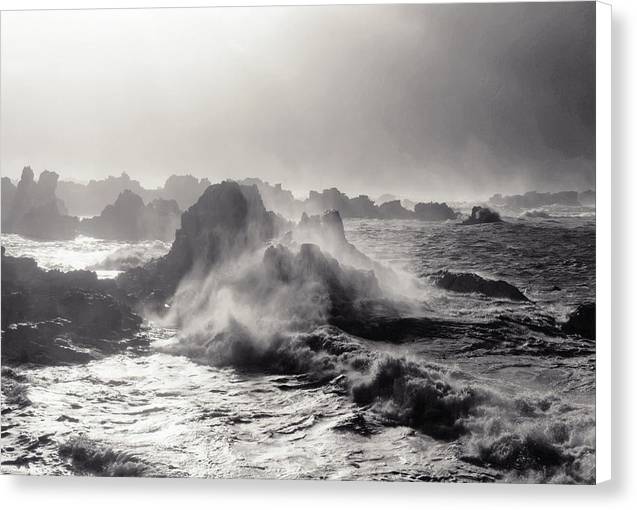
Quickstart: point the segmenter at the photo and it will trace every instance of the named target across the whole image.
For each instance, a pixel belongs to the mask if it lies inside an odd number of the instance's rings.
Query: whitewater
[[[225,317],[218,344],[229,348],[210,351],[209,344],[194,342],[200,325],[173,316],[180,328],[149,313],[143,334],[151,342],[146,346],[79,365],[3,367],[2,469],[13,473],[215,477],[220,478],[306,478],[469,482],[490,481],[593,483],[595,474],[595,342],[576,336],[554,336],[547,325],[563,322],[577,305],[595,300],[595,210],[553,207],[538,215],[506,216],[504,223],[464,226],[454,222],[431,223],[413,220],[344,220],[346,238],[358,250],[396,275],[395,289],[409,298],[416,327],[413,334],[397,342],[391,329],[368,340],[321,323],[321,316],[312,317],[312,328],[297,329],[291,324],[262,351],[237,339],[258,334],[242,327],[251,306],[227,294],[245,283],[229,274],[207,282],[205,296],[223,291],[224,301],[234,303]],[[93,269],[100,278],[114,278],[122,261],[134,265],[165,254],[171,247],[165,243],[122,243],[81,237],[69,242],[35,242],[13,234],[1,237],[7,255],[33,257],[43,269]],[[432,277],[441,270],[471,273],[512,283],[529,299],[525,302],[447,291],[434,286]],[[267,313],[276,320],[258,320],[259,326],[281,324],[275,305]],[[207,307],[185,289],[181,296],[189,305]],[[276,300],[302,295],[294,288],[294,294],[276,293]],[[301,311],[313,309],[313,303],[295,303]],[[237,266],[243,277],[253,261]],[[182,332],[194,329],[186,345]]]

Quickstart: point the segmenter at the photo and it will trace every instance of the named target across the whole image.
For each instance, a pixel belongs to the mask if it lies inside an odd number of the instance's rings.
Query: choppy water
[[[303,375],[271,375],[204,365],[165,352],[161,347],[170,343],[177,332],[153,326],[148,333],[154,340],[147,352],[122,354],[78,366],[18,368],[30,405],[22,406],[4,400],[2,426],[3,470],[41,475],[92,472],[59,453],[60,445],[98,450],[104,460],[125,467],[115,473],[168,476],[480,481],[523,480],[592,482],[594,475],[594,344],[580,339],[550,338],[532,326],[550,316],[561,319],[577,304],[595,299],[595,219],[591,214],[566,218],[510,219],[509,223],[464,227],[451,223],[359,220],[346,222],[346,236],[358,249],[380,261],[418,277],[431,316],[457,321],[502,318],[516,338],[491,348],[489,333],[470,325],[454,336],[436,335],[403,345],[358,340],[367,350],[402,357],[426,366],[437,365],[454,384],[470,384],[487,390],[491,396],[466,422],[466,434],[437,440],[419,430],[383,419],[383,412],[355,404],[337,383],[317,384]],[[71,268],[88,267],[121,246],[82,237],[72,243],[38,243],[11,236],[2,238],[9,254],[34,256],[43,267]],[[433,288],[426,276],[443,268],[505,279],[525,292],[533,303],[517,303],[472,295],[453,294]],[[514,464],[475,461],[475,457],[509,457],[501,451],[521,446],[509,437],[521,438],[523,448],[544,460],[518,458]],[[544,449],[543,441],[557,446],[562,456],[559,466]]]

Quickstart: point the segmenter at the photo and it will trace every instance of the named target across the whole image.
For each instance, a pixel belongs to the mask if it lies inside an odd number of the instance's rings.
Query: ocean
[[[344,220],[346,237],[358,250],[400,275],[396,287],[409,280],[408,298],[413,304],[414,320],[435,321],[436,328],[421,328],[407,340],[358,338],[331,327],[318,328],[326,346],[338,341],[338,357],[331,346],[319,361],[330,368],[323,379],[295,370],[260,370],[234,363],[231,355],[222,363],[210,363],[173,348],[179,332],[150,316],[143,334],[151,340],[149,347],[76,365],[18,367],[12,375],[32,405],[17,408],[3,399],[2,450],[3,471],[41,475],[89,473],[94,463],[105,473],[121,475],[234,478],[305,478],[465,482],[488,481],[595,483],[595,342],[578,337],[551,335],[549,325],[563,322],[578,304],[595,301],[595,213],[591,208],[547,208],[547,217],[505,216],[503,223],[464,226],[451,222]],[[129,244],[81,237],[69,242],[36,242],[13,235],[1,236],[7,255],[33,257],[44,269],[97,269],[99,278],[113,278],[118,272],[101,263],[116,251],[137,253],[142,259],[163,254],[170,248],[166,243]],[[447,291],[434,286],[431,276],[442,270],[473,273],[513,284],[530,300],[525,302]],[[339,374],[342,351],[350,348],[373,368],[357,373],[347,364],[353,390],[344,390]],[[68,462],[69,451],[78,462]]]

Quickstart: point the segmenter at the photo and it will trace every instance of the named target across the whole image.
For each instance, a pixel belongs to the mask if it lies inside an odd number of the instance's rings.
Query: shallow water
[[[161,476],[433,480],[444,481],[592,481],[594,461],[594,343],[575,338],[551,338],[531,327],[548,316],[561,320],[578,304],[595,298],[595,221],[593,216],[565,218],[511,219],[505,224],[464,227],[453,223],[359,220],[346,222],[346,236],[357,248],[381,262],[416,277],[430,316],[458,320],[459,334],[447,337],[433,336],[402,345],[358,340],[365,349],[439,367],[453,384],[470,384],[489,393],[489,400],[465,420],[466,433],[450,439],[434,439],[418,429],[390,422],[380,409],[356,405],[337,381],[316,385],[304,375],[269,375],[199,364],[184,357],[167,354],[162,347],[174,341],[175,331],[150,325],[151,345],[147,352],[119,354],[79,366],[19,367],[31,405],[22,406],[3,401],[2,434],[3,471],[35,474],[92,473],[59,454],[59,446],[84,436],[98,446],[132,454],[146,466],[143,474]],[[97,263],[122,244],[79,239],[72,243],[37,243],[14,236],[2,237],[9,254],[34,256],[44,268],[83,268]],[[528,464],[532,468],[474,461],[479,454],[510,435],[535,438],[547,432],[564,455],[563,466]],[[440,269],[472,272],[503,279],[518,286],[533,302],[517,303],[474,295],[456,294],[433,288],[427,276]],[[513,340],[489,346],[490,337],[474,323],[505,316]]]

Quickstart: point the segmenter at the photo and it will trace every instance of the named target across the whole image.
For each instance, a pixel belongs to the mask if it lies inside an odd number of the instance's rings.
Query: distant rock
[[[379,214],[382,219],[414,219],[415,213],[404,208],[401,204],[400,200],[394,200],[383,203],[379,208]]]
[[[473,273],[456,273],[445,271],[440,272],[432,275],[434,282],[438,287],[455,292],[464,293],[478,293],[489,297],[509,299],[515,301],[530,301],[519,289],[503,280],[492,280],[483,278]]]
[[[193,205],[210,185],[210,181],[206,178],[198,179],[190,175],[171,175],[166,181],[160,195],[166,199],[171,199],[176,201],[180,209],[185,210]]]
[[[567,321],[563,326],[563,331],[567,334],[576,334],[589,339],[595,340],[596,336],[596,307],[595,303],[587,303],[578,306],[569,316]]]
[[[414,209],[416,218],[425,221],[442,221],[456,219],[459,214],[456,212],[445,203],[430,202],[428,203],[419,203],[415,204]]]
[[[142,198],[129,190],[124,190],[118,197],[114,204],[106,206],[100,215],[82,220],[79,227],[81,233],[90,236],[105,239],[121,240],[125,241],[158,240],[170,241],[174,239],[175,232],[179,225],[180,212],[176,201],[172,200],[156,199],[145,206]]]
[[[596,206],[596,192],[593,190],[587,190],[583,192],[580,192],[578,198],[580,203],[585,206]]]
[[[247,178],[237,182],[241,185],[248,186],[256,186],[266,209],[281,215],[285,218],[298,218],[304,211],[304,205],[302,201],[296,199],[290,190],[284,189],[280,183],[274,185],[257,178]]]
[[[34,260],[29,258],[4,256],[4,248],[2,254],[2,362],[64,363],[87,361],[105,352],[114,352],[124,347],[119,342],[124,339],[131,340],[140,327],[141,319],[117,298],[117,289],[113,281],[98,280],[95,273],[87,271],[73,271],[65,273],[58,271],[45,271],[39,268]]]
[[[159,197],[159,192],[155,190],[146,190],[137,180],[131,179],[127,173],[123,172],[119,177],[109,176],[105,179],[91,180],[86,184],[69,181],[59,181],[57,188],[57,194],[64,202],[70,213],[79,216],[97,216],[108,205],[113,203],[123,191],[129,190],[139,196],[146,202]]]
[[[536,208],[549,205],[554,205],[577,206],[581,205],[578,199],[578,193],[575,191],[562,191],[554,193],[539,193],[536,191],[532,191],[519,195],[504,196],[500,194],[493,195],[488,201],[495,206],[517,209],[527,209]]]
[[[523,217],[530,218],[539,218],[546,219],[551,217],[546,211],[538,210],[533,210],[529,211],[526,211],[523,215]]]
[[[474,206],[472,209],[471,215],[467,219],[462,222],[463,225],[470,225],[486,223],[492,223],[503,222],[498,212],[492,210],[486,207]]]
[[[60,240],[71,239],[75,237],[78,224],[77,218],[66,215],[66,209],[63,202],[56,195],[58,176],[55,172],[43,171],[36,182],[33,170],[29,167],[25,167],[17,187],[7,178],[2,178],[2,232],[15,233],[31,238],[45,240]]]

